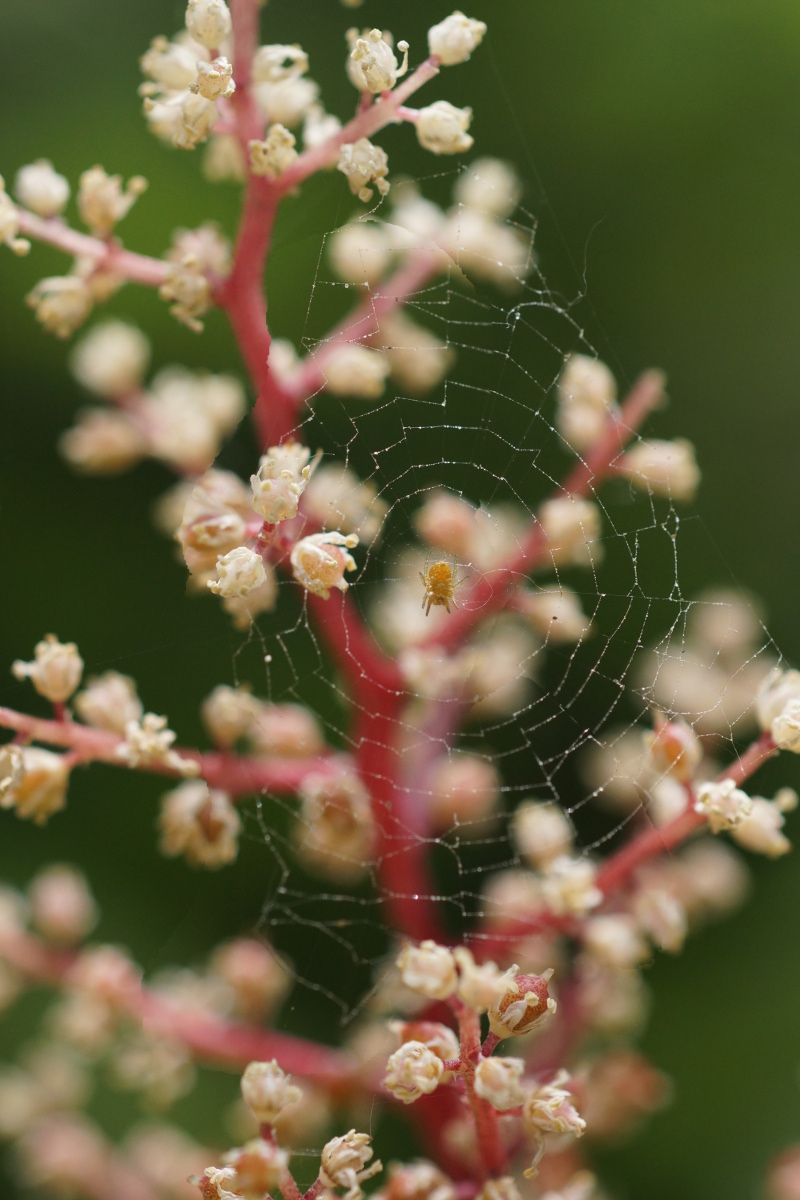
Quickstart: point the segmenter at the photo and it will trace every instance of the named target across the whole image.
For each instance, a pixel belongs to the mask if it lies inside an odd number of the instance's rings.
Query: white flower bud
[[[287,1150],[279,1148],[273,1139],[256,1138],[241,1147],[227,1152],[223,1157],[223,1162],[234,1171],[231,1187],[235,1196],[259,1197],[276,1189],[286,1177],[290,1156]],[[228,1194],[220,1188],[221,1200],[226,1200]]]
[[[204,177],[211,183],[227,182],[242,183],[246,177],[246,161],[238,139],[232,134],[220,134],[212,135],[208,143],[204,154],[202,166]]]
[[[197,73],[197,62],[196,55],[189,46],[179,41],[170,41],[161,35],[151,41],[151,45],[140,60],[140,66],[144,74],[148,75],[153,81],[166,91],[180,91],[188,89],[195,80]]]
[[[216,745],[228,748],[248,734],[259,713],[259,703],[246,688],[240,687],[234,688],[219,684],[210,694],[203,703],[201,709],[202,720],[209,734]]]
[[[468,107],[460,109],[444,100],[439,100],[419,110],[415,125],[418,139],[422,147],[437,155],[461,153],[470,149],[475,140],[467,133],[472,117],[472,110]]]
[[[457,10],[428,30],[428,43],[430,54],[436,56],[443,65],[455,65],[467,61],[473,52],[481,42],[487,30],[486,24],[478,20],[467,18],[461,11]]]
[[[370,1143],[371,1139],[368,1134],[358,1133],[353,1129],[346,1134],[332,1139],[323,1147],[319,1176],[326,1188],[347,1188],[344,1200],[361,1200],[362,1193],[361,1184],[382,1170],[382,1164],[378,1160],[367,1169],[366,1165],[374,1155]]]
[[[390,189],[388,179],[388,156],[382,148],[375,145],[363,136],[354,143],[347,143],[341,147],[337,167],[347,178],[351,192],[365,203],[371,200],[373,193],[368,184],[375,184],[381,196],[387,195]]]
[[[187,255],[182,261],[171,264],[164,281],[159,290],[159,297],[171,304],[170,313],[194,332],[201,332],[203,328],[200,318],[208,311],[212,302],[211,284],[196,258]]]
[[[529,800],[521,802],[512,816],[513,841],[521,857],[534,867],[540,869],[545,868],[555,859],[571,852],[574,835],[572,826],[568,818],[557,805]]]
[[[216,948],[211,961],[211,970],[235,993],[235,1011],[247,1021],[258,1022],[270,1015],[285,998],[292,985],[292,976],[288,968],[268,945],[254,938],[237,938]]]
[[[299,499],[305,490],[312,473],[319,459],[319,455],[309,465],[310,449],[296,442],[290,441],[278,446],[270,447],[260,461],[258,471],[250,479],[253,496],[252,507],[269,525],[292,519],[297,515]]]
[[[30,242],[26,239],[18,237],[19,227],[19,215],[16,207],[6,192],[3,178],[0,175],[0,242],[7,245],[13,252],[19,255],[26,255],[30,249]]]
[[[338,278],[348,282],[376,284],[385,276],[394,256],[394,250],[384,225],[373,221],[356,221],[337,230],[329,237],[327,245],[333,269]]]
[[[373,399],[382,396],[391,365],[387,358],[379,352],[356,343],[338,345],[324,361],[325,389],[334,395],[364,399]]]
[[[408,64],[408,43],[401,41],[397,47],[405,55],[402,68],[398,69],[398,63],[387,35],[383,35],[379,29],[366,30],[360,38],[356,29],[351,29],[346,36],[351,49],[347,64],[348,77],[355,87],[362,91],[378,94],[394,87],[398,78],[405,74]]]
[[[507,977],[492,960],[476,964],[472,954],[466,947],[460,946],[453,949],[453,956],[458,968],[458,995],[463,1002],[479,1013],[485,1012],[498,1004],[506,989]]]
[[[359,540],[357,534],[343,535],[335,531],[307,536],[297,542],[291,551],[290,560],[295,579],[306,589],[325,600],[329,598],[331,587],[345,592],[350,584],[344,579],[344,572],[356,570],[356,561],[346,551],[358,545]]]
[[[582,640],[593,631],[592,621],[583,613],[578,595],[570,587],[546,588],[536,592],[524,590],[517,592],[515,599],[515,610],[523,614],[537,632],[551,644],[573,643]]]
[[[129,720],[125,728],[125,741],[116,747],[115,756],[131,768],[146,767],[157,764],[168,768],[188,777],[199,775],[200,767],[196,760],[183,758],[171,748],[176,738],[176,733],[167,727],[167,717],[146,712],[140,721]]]
[[[238,597],[224,598],[222,602],[224,610],[231,616],[234,627],[241,630],[246,630],[250,628],[256,616],[263,612],[272,611],[277,603],[277,580],[274,569],[265,563],[266,577],[264,583],[257,587],[244,598]]]
[[[23,777],[19,778],[19,762],[5,746],[4,760],[9,764],[3,780],[6,785],[5,790],[0,790],[0,808],[13,809],[21,819],[31,819],[38,825],[44,824],[50,816],[65,808],[69,772],[61,755],[34,746],[21,748]]]
[[[700,783],[697,787],[696,796],[695,811],[706,816],[711,830],[715,834],[726,830],[730,830],[741,823],[752,812],[752,801],[744,792],[736,787],[733,780],[726,779],[719,782],[712,781]]]
[[[542,879],[542,892],[544,900],[551,912],[558,916],[568,915],[582,917],[602,902],[604,894],[595,886],[596,868],[590,861],[584,858],[574,858],[568,855],[562,855],[549,863]]]
[[[311,79],[292,76],[273,82],[267,82],[256,85],[255,92],[257,103],[268,124],[278,123],[291,130],[304,121],[315,106],[319,95],[319,86]]]
[[[86,686],[74,699],[75,708],[81,720],[94,727],[122,734],[130,721],[138,722],[143,714],[143,707],[137,694],[135,681],[131,678],[110,670],[99,677],[89,679]]]
[[[540,507],[539,518],[544,533],[549,543],[547,550],[554,564],[589,565],[601,561],[602,547],[598,540],[601,534],[601,522],[599,509],[593,502],[570,496],[548,500]]]
[[[703,759],[702,743],[688,723],[680,718],[668,721],[657,718],[655,732],[644,734],[644,741],[653,764],[660,772],[668,774],[680,783],[688,783],[695,775]]]
[[[242,1097],[259,1124],[271,1124],[285,1107],[298,1101],[302,1094],[301,1089],[290,1083],[290,1078],[274,1059],[269,1062],[252,1062],[247,1066],[241,1079],[241,1087]]]
[[[583,942],[588,953],[604,964],[612,967],[625,968],[639,965],[648,958],[649,952],[647,944],[639,933],[636,921],[628,915],[620,913],[595,916],[588,919],[583,926]]]
[[[77,345],[70,358],[70,366],[74,376],[84,387],[106,398],[120,397],[140,386],[150,355],[150,342],[139,329],[124,322],[111,320],[95,325]]]
[[[116,225],[129,211],[137,199],[147,189],[147,181],[141,176],[131,177],[123,191],[121,175],[109,176],[102,167],[96,166],[80,174],[77,202],[81,220],[98,236],[107,237]]]
[[[215,869],[232,863],[238,855],[238,838],[241,828],[239,816],[229,798],[224,792],[210,789],[204,781],[194,781],[183,784],[163,796],[158,821],[161,853],[169,857],[184,855],[191,865]]]
[[[528,1130],[538,1138],[547,1135],[569,1135],[580,1138],[586,1130],[586,1121],[581,1118],[574,1106],[572,1094],[564,1085],[569,1082],[570,1077],[568,1072],[562,1070],[558,1072],[552,1082],[541,1086],[530,1092],[525,1100],[523,1111],[523,1120]],[[532,1168],[524,1172],[526,1178],[536,1174],[535,1162]],[[586,1192],[579,1195],[587,1196]]]
[[[48,159],[40,159],[23,167],[18,171],[15,181],[15,193],[20,202],[36,214],[46,219],[58,216],[66,206],[70,193],[69,183],[65,177],[57,173]]]
[[[346,884],[362,877],[373,855],[376,829],[368,792],[356,774],[343,772],[335,775],[310,775],[305,778],[300,788],[302,805],[294,839],[299,856],[305,867]]]
[[[233,67],[226,57],[222,56],[210,62],[201,61],[197,62],[197,79],[191,90],[197,92],[208,101],[214,101],[231,96],[235,90],[235,83],[232,77]]]
[[[266,572],[261,556],[246,546],[240,546],[217,558],[216,568],[218,579],[206,581],[210,591],[226,598],[244,598],[266,582]]]
[[[780,748],[796,753],[800,753],[800,671],[776,668],[767,678],[758,693],[756,700],[756,709],[759,725],[764,732],[769,733]]]
[[[688,931],[687,915],[684,905],[679,898],[664,888],[645,884],[635,895],[633,905],[635,918],[642,931],[661,949],[671,953],[677,953],[681,950]]]
[[[0,807],[3,797],[17,789],[23,781],[24,773],[24,762],[21,748],[11,742],[0,747]],[[0,891],[0,911],[2,908],[2,895]]]
[[[492,1056],[480,1060],[475,1071],[475,1090],[478,1096],[487,1101],[497,1110],[502,1111],[521,1106],[526,1098],[520,1082],[525,1069],[525,1062],[522,1058]]]
[[[401,973],[402,982],[412,991],[429,998],[443,1000],[449,997],[456,989],[458,981],[455,960],[451,951],[431,940],[425,940],[418,947],[408,943],[401,952],[397,960],[397,965]]]
[[[791,841],[781,832],[785,822],[785,813],[796,809],[798,797],[792,788],[783,788],[777,794],[772,802],[761,797],[753,797],[751,811],[731,832],[735,841],[745,849],[774,858],[787,853],[791,848]]]
[[[308,55],[297,45],[272,44],[259,47],[254,56],[252,66],[252,78],[257,83],[273,83],[303,75],[308,70]]]
[[[438,1087],[444,1072],[442,1060],[422,1042],[412,1040],[406,1042],[388,1058],[387,1072],[383,1080],[384,1087],[396,1098],[408,1105],[423,1095],[431,1094]]]
[[[192,38],[209,49],[218,49],[231,33],[232,24],[229,10],[225,0],[189,0],[185,16],[186,28]]]
[[[485,822],[496,810],[500,793],[500,780],[496,769],[488,759],[475,754],[462,753],[443,757],[432,767],[429,783],[430,791],[430,814],[435,828],[445,832],[455,824],[468,826],[472,822],[483,822],[479,829],[485,828]]]
[[[672,441],[655,440],[639,442],[616,463],[618,473],[629,479],[631,483],[653,494],[679,501],[690,501],[694,498],[700,479],[700,472],[698,468],[692,443],[685,439],[676,439]]]
[[[313,149],[328,141],[339,133],[342,127],[342,122],[336,116],[326,113],[321,105],[315,104],[309,107],[306,113],[303,128],[303,144],[306,149]]]
[[[441,243],[448,252],[470,276],[507,290],[514,289],[529,272],[533,263],[531,237],[514,226],[497,220],[483,212],[463,207],[452,209],[440,234]]]
[[[301,705],[293,704],[273,704],[257,702],[257,708],[248,735],[256,752],[279,756],[307,758],[322,753],[325,747],[324,736],[317,719],[311,710]]]
[[[63,644],[51,633],[35,646],[35,660],[31,662],[15,661],[12,667],[12,673],[19,681],[29,677],[38,693],[53,703],[63,703],[72,695],[79,685],[83,670],[83,662],[74,643]]]
[[[616,400],[617,392],[615,379],[611,371],[604,363],[580,354],[573,354],[568,357],[558,385],[558,403],[556,411],[556,425],[566,442],[577,450],[585,450],[601,436],[606,426],[609,416],[618,411]]]
[[[388,510],[386,502],[378,496],[375,484],[370,481],[362,481],[351,471],[339,463],[330,463],[320,467],[314,472],[306,490],[303,505],[304,513],[323,529],[334,529],[344,533],[357,533],[362,543],[371,544],[378,536]]]
[[[251,169],[254,175],[277,179],[297,160],[296,140],[293,134],[283,125],[277,123],[270,126],[265,140],[250,140],[249,145],[249,153]]]
[[[392,377],[398,385],[414,396],[423,395],[439,384],[445,376],[455,357],[453,349],[427,329],[418,325],[401,312],[383,317],[378,332],[371,338],[373,346],[379,346],[389,363]]]
[[[138,425],[125,412],[96,408],[88,408],[80,411],[75,425],[62,434],[58,443],[61,454],[74,468],[88,473],[111,474],[124,470],[138,462],[148,452],[148,442]]]
[[[39,281],[26,297],[26,303],[35,310],[36,319],[50,332],[61,338],[67,338],[81,326],[90,314],[93,304],[92,292],[84,280],[75,275],[46,277]],[[2,223],[2,193],[0,193],[0,226]]]
[[[72,945],[83,940],[97,921],[97,909],[83,874],[74,867],[61,864],[55,864],[39,872],[32,881],[28,892],[32,921],[39,931],[48,939],[66,945]]]
[[[517,174],[510,165],[493,158],[482,158],[473,162],[458,178],[454,191],[455,200],[468,208],[477,210],[502,220],[510,216],[519,203],[522,188]]]
[[[218,117],[216,104],[199,93],[189,92],[177,99],[179,114],[171,131],[170,140],[177,149],[194,150],[198,144],[206,141],[212,133]]]

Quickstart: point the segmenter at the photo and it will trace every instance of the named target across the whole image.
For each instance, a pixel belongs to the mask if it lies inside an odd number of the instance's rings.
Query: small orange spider
[[[464,582],[464,578],[456,579],[456,562],[454,558],[452,565],[442,560],[436,561],[419,573],[424,586],[422,604],[428,616],[432,606],[444,606],[449,614],[451,602],[454,607],[459,608],[454,596],[455,590]]]

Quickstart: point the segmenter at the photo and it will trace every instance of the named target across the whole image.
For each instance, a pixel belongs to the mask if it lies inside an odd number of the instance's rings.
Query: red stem
[[[58,218],[44,219],[20,207],[17,211],[20,232],[39,241],[52,245],[71,255],[96,259],[98,269],[118,274],[131,281],[148,286],[158,287],[164,282],[169,266],[166,262],[126,250],[116,241],[107,241],[87,235],[73,229]]]
[[[460,1077],[464,1081],[467,1097],[475,1121],[478,1146],[484,1167],[483,1176],[501,1176],[506,1173],[506,1155],[498,1127],[497,1112],[489,1103],[478,1096],[475,1090],[475,1075],[477,1066],[481,1059],[480,1024],[478,1014],[454,998],[451,1002],[459,1021],[462,1065]]]

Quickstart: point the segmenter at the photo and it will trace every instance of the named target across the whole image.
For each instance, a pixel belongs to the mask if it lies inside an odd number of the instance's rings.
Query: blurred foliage
[[[625,382],[650,364],[668,371],[672,407],[652,421],[652,431],[694,440],[705,475],[696,512],[681,515],[679,570],[685,596],[710,583],[741,585],[762,596],[770,629],[789,660],[800,661],[796,614],[800,570],[792,545],[799,502],[800,228],[798,224],[800,9],[788,0],[603,0],[484,0],[468,10],[491,25],[487,43],[468,66],[446,72],[429,93],[473,106],[476,147],[515,161],[527,183],[526,206],[538,220],[537,247],[545,276],[567,299],[586,291],[577,315],[592,342]],[[0,665],[27,654],[45,630],[78,641],[90,672],[113,668],[135,675],[148,708],[167,713],[186,743],[201,737],[196,703],[217,681],[227,681],[242,639],[229,632],[215,604],[185,601],[184,574],[142,516],[169,479],[152,464],[111,482],[71,477],[58,459],[53,444],[83,398],[64,370],[65,347],[41,333],[20,298],[38,277],[64,268],[60,254],[37,247],[26,261],[3,253],[2,344],[4,388],[0,442],[5,598]],[[756,895],[743,915],[698,937],[677,961],[661,957],[650,972],[657,1002],[644,1046],[676,1083],[676,1102],[632,1144],[604,1155],[603,1168],[616,1195],[644,1200],[742,1200],[754,1196],[767,1158],[800,1133],[798,1098],[800,964],[794,940],[800,908],[800,867],[791,860],[756,865]],[[95,161],[124,174],[143,173],[152,185],[121,229],[128,245],[159,255],[174,228],[214,217],[233,230],[237,189],[202,184],[197,155],[171,153],[149,136],[139,115],[137,59],[153,35],[181,26],[180,0],[109,4],[99,0],[28,0],[5,7],[3,27],[17,82],[5,92],[1,168],[8,181],[23,162],[46,155],[72,180]],[[159,781],[97,767],[73,780],[68,812],[43,831],[3,816],[3,876],[20,885],[46,860],[69,859],[86,867],[104,913],[98,936],[127,943],[146,968],[200,958],[220,937],[252,928],[279,878],[255,820],[237,868],[208,876],[157,857],[152,830]],[[272,0],[264,15],[265,39],[303,43],[330,110],[348,115],[354,98],[343,72],[341,32],[352,22],[390,26],[421,57],[426,27],[449,10],[428,0],[368,0],[355,14],[331,0]],[[351,214],[350,197],[339,177],[325,177],[286,204],[269,273],[274,330],[300,340],[324,234]],[[175,360],[216,370],[236,368],[235,348],[221,318],[212,316],[201,339],[176,324],[152,294],[126,287],[108,310],[138,320],[154,342],[156,365]],[[226,1078],[180,1109],[198,1136],[224,1142],[216,1122],[222,1093],[236,1085]],[[413,146],[407,131],[391,131],[384,140],[392,160],[413,176],[437,175],[442,167]],[[310,992],[283,1015],[286,1026],[336,1035],[336,1017]],[[32,1020],[32,1001],[0,1033],[8,1054]],[[123,1129],[132,1106],[104,1094],[100,1100],[112,1129]],[[9,681],[0,686],[0,704],[30,706],[29,689]],[[278,934],[301,968],[313,952],[286,926]],[[225,453],[245,473],[253,445],[245,434]],[[780,763],[763,783],[798,782],[794,763]],[[237,660],[243,673],[260,669],[255,642]]]

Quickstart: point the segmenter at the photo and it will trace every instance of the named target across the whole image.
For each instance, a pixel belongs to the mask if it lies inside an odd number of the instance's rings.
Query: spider
[[[444,606],[449,614],[451,602],[454,607],[458,608],[454,595],[455,590],[466,580],[456,578],[457,564],[454,558],[452,565],[442,560],[437,561],[428,566],[427,562],[424,571],[419,573],[424,586],[422,604],[428,616],[432,606]]]

